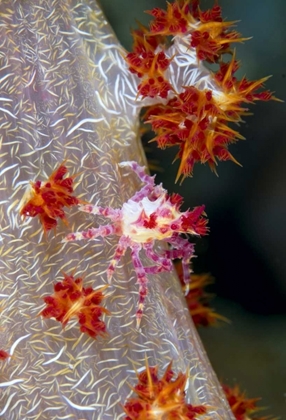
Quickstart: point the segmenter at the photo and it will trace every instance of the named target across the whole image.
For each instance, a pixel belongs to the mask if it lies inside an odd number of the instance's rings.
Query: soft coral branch
[[[140,31],[134,31],[134,50],[125,57],[131,71],[143,79],[138,86],[138,95],[153,99],[153,104],[143,116],[143,120],[151,125],[156,135],[152,141],[156,141],[159,148],[176,146],[180,149],[176,156],[180,161],[177,179],[192,176],[194,165],[198,162],[207,163],[214,172],[218,161],[231,160],[238,163],[228,149],[229,145],[244,137],[235,129],[231,127],[232,123],[241,123],[242,117],[250,114],[244,105],[259,100],[277,100],[270,91],[262,89],[267,77],[256,81],[248,81],[245,77],[238,81],[234,75],[239,66],[229,45],[246,40],[230,28],[235,22],[223,22],[221,15],[221,8],[217,5],[206,11],[201,11],[198,1],[177,1],[167,4],[167,10],[156,8],[146,12],[154,17],[150,24],[150,29],[140,26]],[[204,67],[200,60],[219,64],[218,72],[211,72]],[[232,56],[229,62],[224,63],[222,57],[229,52]],[[177,77],[183,64],[185,59],[186,65],[182,77]],[[167,46],[166,39],[172,37],[171,46]],[[186,83],[186,78],[191,79],[193,84]]]

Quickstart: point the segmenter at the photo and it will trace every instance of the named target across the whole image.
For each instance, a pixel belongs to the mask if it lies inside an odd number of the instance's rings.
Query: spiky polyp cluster
[[[216,313],[212,307],[211,309],[209,302],[211,298],[209,294],[205,292],[204,288],[211,282],[209,274],[200,275],[196,275],[192,274],[192,281],[190,285],[190,290],[186,297],[187,304],[191,314],[194,322],[196,326],[211,326],[217,324],[217,320],[226,320],[226,318]]]
[[[240,390],[239,386],[231,387],[226,385],[222,385],[229,404],[236,420],[269,420],[273,419],[274,420],[272,416],[257,417],[256,413],[262,409],[257,407],[256,403],[261,399],[259,398],[248,399],[245,394]]]
[[[72,195],[73,191],[73,185],[75,176],[64,178],[64,177],[68,171],[65,165],[62,163],[50,176],[47,181],[43,182],[41,181],[31,182],[31,189],[28,194],[26,202],[20,211],[20,215],[25,216],[34,217],[38,216],[43,227],[45,233],[50,230],[56,227],[58,222],[58,218],[62,219],[65,224],[67,224],[65,213],[63,207],[71,207],[79,204],[80,200]]]
[[[135,74],[140,78],[143,78],[142,83],[139,84],[138,89],[138,93],[144,97],[149,97],[153,98],[159,96],[162,98],[166,98],[169,92],[172,88],[171,84],[165,80],[164,75],[165,70],[167,69],[172,59],[166,57],[163,46],[161,45],[163,38],[159,36],[149,36],[148,31],[142,24],[139,30],[131,31],[134,39],[133,51],[126,56],[126,60],[129,66],[130,71]]]
[[[218,320],[222,320],[227,321],[227,319],[214,311],[214,309],[210,307],[210,301],[213,296],[205,292],[205,287],[212,283],[212,277],[208,274],[200,274],[202,275],[191,274],[191,282],[189,286],[189,290],[185,297],[187,302],[188,307],[194,323],[197,327],[200,326],[209,326],[216,325]],[[186,287],[183,280],[182,267],[180,262],[177,262],[175,265],[176,270],[181,283],[184,289]]]
[[[110,313],[100,305],[104,297],[103,292],[106,288],[106,286],[94,291],[91,287],[84,288],[82,278],[75,278],[71,275],[64,274],[64,280],[55,284],[54,287],[54,294],[50,296],[45,297],[44,300],[47,306],[41,313],[42,316],[46,318],[54,318],[65,326],[71,318],[77,316],[81,332],[85,333],[94,338],[95,338],[99,335],[104,335],[106,332],[106,327],[104,322],[99,319],[103,313]]]
[[[173,3],[167,3],[167,9],[166,11],[159,8],[155,8],[147,12],[155,18],[150,24],[150,30],[151,34],[158,35],[172,36],[181,35],[188,35],[190,43],[189,46],[196,49],[198,59],[202,60],[206,60],[210,62],[216,62],[223,53],[229,52],[229,47],[232,42],[242,42],[244,39],[240,37],[240,34],[235,31],[228,31],[229,27],[233,26],[233,22],[222,22],[221,9],[217,4],[212,9],[202,12],[199,7],[199,1],[187,0],[178,0]]]
[[[269,91],[258,92],[267,78],[252,82],[244,78],[239,81],[233,76],[239,66],[230,48],[231,43],[244,41],[238,33],[229,29],[234,22],[222,22],[221,9],[218,5],[207,11],[200,11],[199,1],[186,0],[182,1],[178,0],[172,3],[167,3],[167,11],[157,8],[147,12],[155,18],[151,21],[149,30],[141,25],[139,30],[133,32],[134,40],[134,50],[126,58],[130,71],[137,74],[142,80],[138,87],[138,94],[144,97],[156,98],[162,104],[151,106],[143,118],[145,122],[150,123],[156,135],[154,139],[160,148],[175,146],[179,147],[177,158],[182,159],[177,176],[183,178],[191,176],[195,162],[208,163],[213,171],[218,160],[235,160],[228,150],[230,144],[243,137],[235,130],[229,127],[229,123],[239,123],[248,110],[241,105],[258,100],[275,99]],[[184,48],[186,64],[191,64],[189,72],[185,69],[184,74],[194,72],[194,85],[188,86],[182,79],[179,86],[172,86],[170,75],[176,71],[176,64],[172,64],[173,68],[170,71],[170,66],[176,54],[180,54],[181,66],[183,61],[182,52]],[[200,75],[202,67],[197,66],[200,59],[219,64],[219,70],[215,73],[210,72],[208,83],[201,82]],[[166,48],[166,40],[169,36],[173,37],[174,43],[171,49]],[[230,62],[224,63],[221,56],[226,53],[232,53]],[[207,83],[210,89],[204,88]]]
[[[205,414],[207,410],[205,406],[200,405],[194,406],[185,402],[185,390],[187,379],[187,375],[182,373],[178,374],[177,378],[174,378],[174,373],[171,368],[171,362],[160,380],[158,376],[158,367],[148,367],[142,372],[137,374],[138,380],[138,384],[132,389],[137,394],[136,397],[131,398],[126,401],[124,408],[126,415],[125,420],[192,420],[197,419],[199,415]]]
[[[179,171],[179,175],[186,176],[191,173],[196,162],[207,163],[214,170],[217,157],[220,160],[235,160],[227,149],[229,143],[234,142],[239,135],[227,126],[228,114],[221,109],[213,97],[211,90],[205,91],[201,91],[194,87],[187,87],[184,91],[164,104],[149,107],[145,115],[146,121],[151,123],[153,131],[157,134],[153,141],[156,141],[159,147],[163,149],[172,146],[177,145],[179,149],[178,157],[181,161]]]
[[[147,275],[159,273],[165,271],[172,271],[172,259],[182,259],[183,274],[184,282],[189,284],[189,263],[193,253],[193,244],[189,243],[187,239],[180,237],[180,233],[199,235],[207,234],[207,221],[204,217],[204,206],[197,207],[192,211],[181,212],[182,197],[176,194],[170,196],[161,184],[155,185],[154,178],[146,174],[144,168],[139,166],[137,162],[123,162],[119,166],[131,168],[145,185],[119,209],[105,208],[89,205],[82,206],[80,210],[90,213],[105,216],[111,220],[112,224],[101,226],[97,228],[92,228],[87,231],[71,233],[64,240],[70,241],[115,235],[119,236],[119,241],[113,258],[107,270],[109,280],[110,280],[118,263],[129,247],[131,251],[131,256],[139,286],[139,301],[137,313],[138,325],[142,316],[144,303],[147,292]],[[172,249],[166,250],[156,254],[154,247],[156,240],[163,240],[171,245]],[[139,254],[142,249],[146,255],[155,265],[144,267]]]

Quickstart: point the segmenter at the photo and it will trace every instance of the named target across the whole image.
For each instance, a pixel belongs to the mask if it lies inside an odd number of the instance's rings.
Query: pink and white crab
[[[105,237],[111,235],[117,235],[119,239],[114,256],[108,267],[107,272],[108,281],[110,282],[117,264],[128,248],[131,248],[131,256],[139,287],[139,297],[138,308],[136,314],[138,328],[139,327],[143,312],[144,303],[147,293],[148,274],[154,274],[173,269],[172,260],[177,259],[182,259],[184,281],[187,285],[190,281],[190,270],[189,266],[190,260],[193,255],[194,245],[190,243],[187,238],[182,238],[180,234],[206,235],[207,231],[207,220],[204,216],[204,206],[199,206],[190,211],[181,212],[182,197],[178,194],[169,195],[162,185],[155,185],[154,178],[145,173],[145,168],[133,161],[119,163],[120,168],[130,167],[145,185],[138,191],[123,205],[121,209],[105,208],[95,205],[86,205],[80,206],[80,210],[85,212],[104,216],[111,220],[111,224],[104,225],[84,231],[71,233],[66,236],[63,242],[87,239],[93,239],[100,236]],[[154,250],[155,240],[161,240],[170,244],[170,249],[165,249],[158,252]],[[140,256],[141,249],[145,251],[146,256],[155,264],[150,266],[143,266]]]

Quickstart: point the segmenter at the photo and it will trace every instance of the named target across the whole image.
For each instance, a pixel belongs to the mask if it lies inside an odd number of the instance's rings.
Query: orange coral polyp
[[[214,282],[212,278],[209,274],[191,274],[191,282],[186,286],[183,280],[183,273],[182,266],[180,262],[176,262],[175,267],[184,292],[187,304],[194,323],[197,327],[202,326],[210,326],[217,325],[217,320],[228,322],[228,319],[221,315],[216,313],[214,309],[210,307],[210,301],[213,296],[205,291],[205,287]]]
[[[153,42],[147,40],[152,39],[152,37],[146,35],[147,28],[142,28],[138,31],[134,31],[135,37],[133,48],[134,48],[134,52],[128,53],[125,58],[131,72],[137,75],[138,77],[143,78],[142,82],[138,85],[138,94],[144,97],[149,97],[153,98],[159,96],[163,98],[167,97],[168,93],[172,88],[171,84],[165,80],[164,75],[165,72],[169,66],[172,59],[167,57],[162,49],[158,51],[157,50],[159,40],[157,40],[155,36]]]
[[[203,163],[208,163],[213,170],[216,163],[215,156],[221,160],[234,159],[227,149],[228,144],[240,137],[238,133],[227,126],[230,116],[218,106],[213,96],[211,91],[201,91],[192,86],[184,88],[186,89],[176,97],[172,99],[165,105],[156,105],[149,108],[145,115],[146,122],[151,123],[153,131],[158,135],[152,140],[157,142],[159,147],[163,148],[178,145],[180,149],[177,157],[181,159],[178,177],[191,175],[195,163],[199,161]]]
[[[237,385],[233,387],[228,386],[223,384],[222,386],[227,399],[236,420],[273,420],[275,419],[271,416],[257,417],[256,413],[264,408],[257,407],[257,402],[262,398],[250,398],[252,399],[247,398],[245,393],[241,391],[239,386]]]
[[[221,12],[221,8],[219,5],[215,5],[210,9],[205,11],[201,11],[198,6],[198,2],[199,3],[197,0],[197,6],[196,4],[195,9],[197,10],[196,14],[194,11],[194,13],[199,20],[203,23],[211,21],[221,22],[222,20]],[[194,0],[193,3],[195,3]]]
[[[138,396],[128,399],[125,404],[124,408],[126,415],[125,420],[185,420],[196,420],[198,415],[207,413],[207,408],[201,405],[195,406],[186,403],[185,398],[185,390],[188,374],[179,373],[176,379],[172,370],[172,362],[168,365],[161,379],[158,376],[158,367],[149,367],[147,362],[146,370],[137,374],[138,384],[132,389]]]
[[[208,163],[212,171],[216,172],[217,160],[223,161],[230,160],[239,164],[228,150],[228,146],[240,139],[245,139],[237,131],[228,127],[229,123],[240,123],[243,116],[249,115],[248,109],[242,105],[259,100],[277,100],[270,91],[261,90],[267,77],[257,81],[237,80],[234,74],[240,66],[235,59],[235,52],[230,49],[230,45],[235,42],[243,42],[249,38],[242,38],[238,32],[230,29],[236,21],[227,22],[223,21],[220,8],[217,4],[210,10],[200,11],[198,0],[177,0],[172,3],[167,3],[167,10],[156,8],[146,12],[154,17],[150,24],[150,31],[141,25],[139,30],[133,32],[134,40],[134,52],[128,54],[126,58],[131,72],[135,73],[144,80],[138,85],[138,94],[143,97],[158,98],[159,105],[151,105],[143,118],[145,122],[150,123],[156,135],[154,139],[162,149],[173,146],[178,146],[179,150],[174,160],[181,160],[176,180],[192,176],[193,168],[197,162]],[[199,79],[200,69],[195,70],[199,59],[219,64],[219,71],[209,73],[209,77],[202,73],[203,83]],[[192,73],[192,85],[187,86],[179,77],[177,81],[173,76],[177,65],[185,67],[184,73],[189,79]],[[231,53],[231,60],[225,64],[221,59],[225,53]],[[171,48],[164,41],[172,35]],[[185,66],[181,51],[185,51],[186,59]],[[170,99],[164,102],[159,98]],[[186,69],[190,63],[189,73]],[[168,53],[173,57],[167,57]]]
[[[65,224],[68,225],[63,207],[71,207],[82,203],[79,199],[72,195],[73,191],[73,185],[74,179],[77,175],[65,178],[64,177],[68,171],[63,162],[50,176],[46,182],[39,181],[31,182],[31,188],[28,199],[20,211],[20,215],[26,217],[34,217],[39,216],[40,222],[42,225],[45,233],[58,225],[57,218],[62,219]]]
[[[239,68],[239,63],[236,61],[234,53],[230,62],[227,63],[223,62],[220,63],[220,69],[214,74],[214,78],[219,86],[222,90],[221,94],[216,96],[216,101],[221,107],[227,111],[228,115],[231,115],[231,121],[237,122],[241,115],[249,115],[246,108],[241,107],[241,103],[251,103],[258,100],[266,101],[271,100],[279,100],[268,90],[264,91],[260,91],[263,87],[265,82],[269,79],[270,76],[265,77],[255,81],[249,81],[244,76],[241,80],[237,80],[234,74]],[[233,111],[237,112],[236,121],[231,113]]]
[[[156,141],[160,149],[176,145],[180,147],[177,157],[181,160],[177,178],[191,176],[195,162],[208,163],[211,169],[215,172],[216,160],[230,160],[239,164],[228,150],[228,145],[240,139],[245,139],[237,131],[228,126],[229,123],[238,123],[242,121],[241,116],[249,115],[248,109],[243,107],[242,104],[261,100],[277,99],[268,91],[259,92],[268,77],[252,82],[244,78],[240,81],[235,80],[234,73],[238,68],[238,64],[234,56],[229,64],[221,63],[219,72],[214,76],[219,87],[215,90],[200,90],[193,86],[185,87],[183,92],[171,99],[165,104],[150,106],[144,116],[144,120],[152,125],[152,129],[157,134],[152,141]]]
[[[200,60],[206,60],[210,62],[217,62],[221,55],[229,51],[230,43],[239,42],[243,42],[249,38],[242,38],[238,32],[234,31],[227,32],[227,29],[232,26],[236,22],[227,22],[213,21],[211,22],[203,23],[195,27],[191,34],[191,47],[196,48],[197,55]]]
[[[160,77],[145,79],[142,83],[138,85],[138,93],[144,97],[148,97],[153,98],[159,96],[163,98],[167,98],[168,94],[168,92],[173,89],[172,88],[171,84],[165,80],[162,76],[158,76]]]
[[[232,26],[236,22],[223,22],[221,15],[221,8],[215,5],[212,9],[202,12],[197,5],[192,4],[192,14],[190,8],[190,1],[183,2],[176,1],[173,3],[168,3],[166,11],[156,8],[146,12],[156,18],[150,24],[150,33],[152,34],[168,36],[173,35],[182,35],[187,34],[191,35],[191,41],[190,46],[196,49],[197,57],[201,60],[206,60],[212,62],[217,62],[221,55],[229,51],[229,44],[235,42],[242,42],[248,38],[241,38],[239,33],[232,31],[228,32],[228,28]]]
[[[109,286],[104,286],[100,289],[94,290],[90,287],[84,289],[82,278],[75,278],[71,275],[64,274],[64,280],[55,284],[54,287],[54,294],[50,296],[45,297],[44,300],[47,306],[39,313],[45,318],[54,318],[65,326],[72,317],[78,317],[81,332],[87,333],[91,337],[95,338],[99,335],[104,335],[106,332],[106,327],[104,322],[100,320],[100,316],[104,313],[109,314],[108,310],[99,305],[105,297],[103,291]]]
[[[167,3],[167,12],[159,8],[155,8],[145,12],[155,17],[155,18],[150,24],[150,32],[153,34],[167,35],[172,35],[183,34],[187,32],[188,28],[188,23],[190,19],[194,20],[189,12],[190,12],[189,5],[189,1],[187,0],[181,5],[177,2],[171,3]]]

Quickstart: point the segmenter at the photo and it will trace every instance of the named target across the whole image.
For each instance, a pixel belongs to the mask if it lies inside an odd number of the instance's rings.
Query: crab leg
[[[105,208],[100,206],[88,204],[79,207],[79,210],[88,213],[96,215],[101,215],[109,218],[110,220],[115,221],[119,219],[120,217],[120,210],[111,208],[112,207],[107,207]]]
[[[176,249],[167,250],[165,253],[166,257],[173,260],[178,258],[182,260],[182,266],[184,283],[186,284],[186,290],[185,294],[187,295],[189,291],[189,284],[191,280],[190,275],[190,261],[194,254],[194,244],[190,243],[179,236],[173,235],[173,237],[167,241]]]
[[[139,291],[138,308],[136,312],[137,328],[139,329],[143,313],[144,304],[146,296],[148,291],[147,286],[148,280],[146,276],[146,271],[141,262],[139,254],[141,247],[139,246],[134,246],[132,247],[131,256],[133,264],[136,274],[137,278],[137,282],[139,285]]]
[[[93,239],[100,236],[101,237],[105,237],[109,235],[116,234],[117,230],[115,226],[111,225],[102,225],[104,226],[100,226],[97,228],[91,228],[86,231],[84,231],[69,233],[62,241],[62,242],[66,242],[85,239]]]
[[[110,282],[116,267],[122,256],[124,256],[129,243],[128,238],[124,237],[122,237],[119,241],[118,245],[115,252],[114,256],[108,267],[107,272],[107,277],[109,284]]]
[[[133,161],[130,161],[126,162],[122,162],[118,165],[122,168],[124,167],[128,167],[132,169],[143,183],[145,183],[145,184],[140,190],[136,192],[132,198],[132,201],[139,202],[145,197],[147,197],[153,191],[155,184],[154,180],[154,176],[152,177],[145,172],[145,168],[144,166],[140,166],[137,162]]]
[[[156,263],[158,265],[150,267],[145,267],[146,274],[147,273],[155,274],[164,271],[169,271],[172,269],[173,265],[171,259],[170,259],[164,255],[160,255],[156,254],[153,250],[153,244],[147,243],[148,244],[143,244],[143,247],[146,253],[146,256]]]

